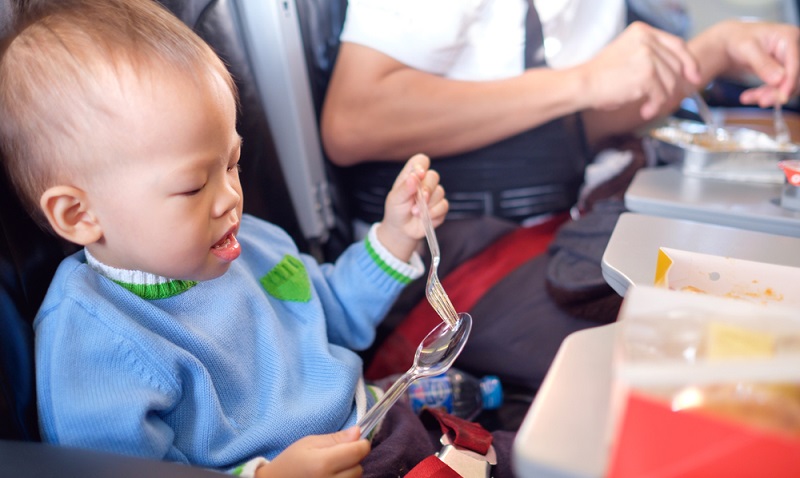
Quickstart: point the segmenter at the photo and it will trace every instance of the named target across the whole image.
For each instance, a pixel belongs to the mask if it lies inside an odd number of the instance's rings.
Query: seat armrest
[[[180,464],[57,446],[41,443],[0,440],[0,476],[11,478],[40,478],[46,476],[72,476],[86,478],[139,478],[143,477],[156,478],[218,478],[228,475],[210,470]]]

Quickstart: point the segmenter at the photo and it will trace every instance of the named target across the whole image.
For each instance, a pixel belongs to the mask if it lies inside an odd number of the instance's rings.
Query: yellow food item
[[[706,291],[695,286],[689,285],[683,287],[679,290],[686,292],[689,292],[701,294],[707,294],[707,292]]]
[[[708,327],[706,350],[706,355],[708,359],[744,358],[749,357],[769,357],[775,354],[775,338],[772,334],[720,322],[711,322]]]

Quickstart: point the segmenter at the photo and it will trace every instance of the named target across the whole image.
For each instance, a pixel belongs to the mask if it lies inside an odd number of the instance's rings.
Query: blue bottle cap
[[[487,375],[482,378],[480,382],[481,393],[483,402],[483,409],[488,410],[498,409],[503,403],[503,393],[500,381],[498,377],[494,375]]]

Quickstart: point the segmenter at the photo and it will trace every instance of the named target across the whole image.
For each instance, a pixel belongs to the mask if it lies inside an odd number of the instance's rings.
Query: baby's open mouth
[[[231,229],[224,237],[211,247],[211,252],[216,256],[225,261],[229,262],[234,260],[239,257],[241,250],[240,244],[235,236],[236,228]]]
[[[232,241],[236,240],[234,236],[230,234],[226,236],[216,244],[212,247],[215,249],[219,249],[224,248],[230,245]]]

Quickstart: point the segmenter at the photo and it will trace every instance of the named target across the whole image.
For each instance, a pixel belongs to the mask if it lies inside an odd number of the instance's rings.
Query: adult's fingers
[[[666,32],[661,31],[657,31],[655,38],[669,53],[680,65],[680,71],[685,80],[695,85],[699,85],[702,80],[699,63],[689,49],[685,41],[681,38]]]
[[[778,88],[783,97],[778,100],[784,102],[791,96],[797,92],[800,79],[800,32],[796,29],[787,32],[785,36],[779,39],[775,48],[775,56],[782,64],[785,72],[785,76]]]
[[[785,98],[780,90],[768,85],[762,85],[760,86],[748,89],[742,92],[739,99],[742,104],[747,105],[757,105],[760,107],[765,108],[773,105],[779,102],[785,102]]]
[[[763,44],[755,38],[739,43],[738,52],[739,61],[750,68],[764,83],[773,87],[778,87],[786,78],[786,70],[770,49],[765,48]]]

